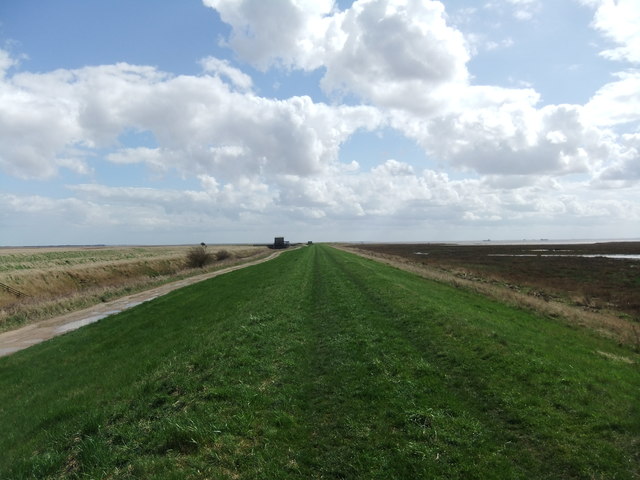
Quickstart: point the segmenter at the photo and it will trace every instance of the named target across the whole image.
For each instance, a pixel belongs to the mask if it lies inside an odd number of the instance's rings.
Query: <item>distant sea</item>
[[[463,241],[457,240],[424,240],[402,241],[390,241],[386,240],[374,241],[356,241],[334,242],[337,243],[384,244],[440,244],[463,245],[529,245],[560,244],[564,245],[577,244],[590,244],[620,242],[640,242],[640,238],[625,238],[611,239],[607,238],[601,239],[543,239],[500,240],[490,240],[492,239]]]
[[[460,245],[484,245],[488,244],[503,245],[532,245],[555,244],[561,244],[565,245],[574,244],[589,244],[602,243],[625,242],[640,242],[640,238],[608,239],[546,239],[541,239],[504,240],[491,240],[491,239],[476,241],[428,242],[431,243],[448,243]]]

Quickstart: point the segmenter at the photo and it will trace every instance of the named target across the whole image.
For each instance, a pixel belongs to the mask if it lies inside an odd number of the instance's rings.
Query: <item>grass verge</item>
[[[450,478],[638,478],[640,474],[639,356],[629,349],[558,322],[321,245],[285,253],[276,260],[187,287],[113,317],[0,360],[0,478],[244,478],[360,478],[365,479]]]

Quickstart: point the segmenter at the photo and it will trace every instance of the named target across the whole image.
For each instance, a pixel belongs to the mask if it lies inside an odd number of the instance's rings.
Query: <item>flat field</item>
[[[214,262],[204,270],[188,268],[185,257],[191,246],[133,246],[129,247],[60,247],[0,248],[0,331],[6,330],[122,296],[175,279],[228,265],[246,258],[268,253],[265,247],[238,246],[211,246],[207,248],[213,255],[223,250],[229,253],[224,261]]]
[[[640,354],[613,341],[551,319],[323,245],[316,245],[285,253],[275,260],[187,287],[104,320],[0,360],[0,478],[223,479],[489,479],[640,479]]]

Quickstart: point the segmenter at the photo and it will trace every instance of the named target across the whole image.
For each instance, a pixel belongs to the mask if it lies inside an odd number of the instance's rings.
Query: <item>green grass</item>
[[[105,320],[0,360],[0,478],[128,478],[355,479],[476,478],[481,479],[640,478],[640,355],[583,331],[321,245],[282,254],[278,259],[188,287]]]

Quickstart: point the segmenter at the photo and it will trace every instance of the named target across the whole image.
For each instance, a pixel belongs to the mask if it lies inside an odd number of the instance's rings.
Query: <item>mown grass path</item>
[[[0,360],[0,478],[231,478],[254,479],[317,478],[327,479],[500,478],[640,478],[640,355],[588,333],[325,246],[319,245],[284,254],[273,261],[190,286],[101,322]]]

